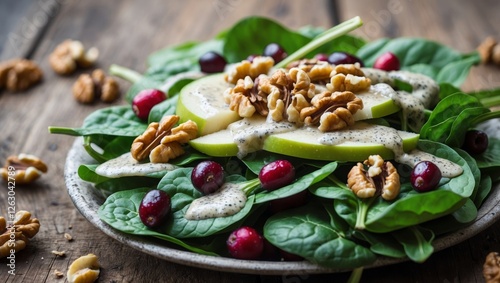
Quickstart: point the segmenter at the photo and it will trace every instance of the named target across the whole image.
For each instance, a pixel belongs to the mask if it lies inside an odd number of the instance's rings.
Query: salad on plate
[[[362,24],[358,16],[328,30],[309,26],[293,31],[267,18],[249,17],[205,42],[190,42],[156,51],[147,58],[148,68],[144,75],[118,65],[111,66],[110,73],[132,81],[126,96],[128,104],[100,109],[89,115],[79,128],[49,127],[50,133],[83,136],[83,147],[96,163],[79,165],[78,174],[82,180],[92,183],[104,200],[97,213],[102,221],[122,232],[161,239],[193,253],[244,260],[287,261],[305,260],[317,265],[342,270],[358,270],[382,257],[425,261],[434,251],[434,238],[460,230],[474,221],[482,204],[495,188],[499,178],[500,140],[483,128],[488,121],[500,117],[500,112],[490,110],[498,103],[499,89],[467,93],[459,89],[471,68],[481,61],[478,52],[463,54],[439,43],[419,38],[382,39],[370,42],[348,34]]]

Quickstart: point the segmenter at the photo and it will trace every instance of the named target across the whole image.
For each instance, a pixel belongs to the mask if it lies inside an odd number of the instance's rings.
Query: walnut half
[[[483,268],[483,275],[486,283],[500,283],[500,254],[496,252],[490,252],[487,256],[484,263]]]
[[[25,248],[31,238],[32,238],[38,233],[40,226],[39,220],[36,218],[31,218],[31,214],[27,211],[21,210],[16,213],[13,222],[12,221],[13,226],[8,226],[5,218],[0,216],[0,258],[6,257],[10,255],[12,251],[17,252]]]
[[[34,181],[39,178],[42,174],[47,172],[47,165],[39,158],[33,155],[21,153],[17,156],[9,156],[3,168],[0,168],[0,174],[5,181],[9,181],[14,180],[15,183],[21,185],[28,184]]]
[[[152,163],[165,163],[185,153],[183,147],[181,146],[197,136],[198,130],[197,124],[194,122],[189,120],[175,127],[173,126],[177,124],[180,118],[176,115],[164,116],[160,122],[151,122],[145,132],[134,140],[131,147],[131,153],[133,158],[139,161],[145,160],[148,156]]]
[[[371,155],[368,159],[363,162],[358,164],[352,168],[348,174],[348,187],[360,198],[368,198],[380,195],[386,200],[394,200],[399,194],[401,185],[399,175],[396,168],[392,164],[391,162],[385,161],[378,155]],[[366,165],[369,168],[365,168]]]
[[[96,98],[100,98],[104,102],[112,102],[118,98],[120,93],[118,84],[112,77],[108,76],[100,69],[96,69],[90,74],[81,74],[74,84],[72,90],[74,98],[80,103],[89,104],[95,101]]]
[[[73,283],[91,283],[96,281],[100,273],[100,265],[97,256],[93,254],[87,254],[89,255],[82,256],[73,261],[69,267],[67,272],[67,276],[68,282]]]
[[[8,61],[0,63],[0,89],[5,88],[10,91],[14,92],[21,91],[25,90],[41,81],[43,74],[42,70],[39,67],[34,61],[22,59],[13,59]]]

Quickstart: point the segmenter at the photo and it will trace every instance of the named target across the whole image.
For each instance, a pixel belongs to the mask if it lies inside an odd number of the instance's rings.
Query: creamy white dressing
[[[175,169],[179,167],[172,164],[166,163],[141,163],[133,158],[129,151],[128,152],[116,158],[107,161],[101,164],[96,168],[95,172],[99,175],[104,176],[110,178],[116,178],[128,176],[145,176],[154,173],[164,171],[170,171]]]
[[[225,83],[217,83],[219,84],[211,83],[207,83],[190,90],[192,96],[196,99],[196,103],[198,103],[200,109],[203,109],[204,115],[205,117],[209,117],[217,114],[222,110],[228,110],[229,108],[228,104],[226,104],[222,94],[225,92],[229,85]],[[206,93],[220,93],[220,96],[214,95],[206,95]]]
[[[239,212],[245,206],[247,199],[245,193],[241,190],[237,184],[226,183],[221,186],[221,188],[214,193],[195,199],[189,206],[184,217],[189,220],[201,220],[210,218],[225,217],[231,216]]]
[[[229,125],[228,128],[231,132],[234,141],[238,147],[238,157],[242,158],[248,154],[262,149],[265,140],[269,135],[291,131],[297,128],[293,123],[284,121],[280,122],[275,122],[269,119],[266,121],[265,117],[258,116],[257,117],[247,118],[240,120]]]
[[[439,99],[439,85],[431,78],[424,75],[405,71],[394,71],[388,72],[371,68],[362,68],[363,71],[366,77],[370,78],[375,87],[381,88],[379,91],[392,99],[402,110],[408,120],[410,127],[416,131],[419,131],[425,121],[424,109],[433,107]],[[387,87],[383,87],[383,84],[387,84],[391,86],[395,86],[395,80],[399,80],[407,83],[412,86],[412,92],[396,91],[387,89]]]
[[[446,159],[440,158],[434,155],[415,149],[400,156],[397,156],[396,161],[407,165],[413,168],[415,165],[421,161],[430,161],[435,164],[439,168],[441,172],[443,177],[452,178],[461,175],[463,171],[462,167]]]

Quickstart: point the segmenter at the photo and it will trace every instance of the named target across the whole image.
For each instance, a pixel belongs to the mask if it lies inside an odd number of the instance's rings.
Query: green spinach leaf
[[[130,234],[147,236],[151,236],[170,242],[188,250],[196,253],[208,255],[217,256],[215,253],[201,249],[195,246],[186,243],[174,237],[150,229],[143,224],[139,217],[138,210],[143,197],[151,188],[140,188],[132,190],[118,192],[108,197],[102,206],[99,208],[98,213],[100,219],[119,231]]]
[[[324,210],[322,206],[311,204],[297,209],[279,213],[274,215],[268,219],[264,227],[264,237],[274,245],[288,252],[301,256],[314,263],[324,266],[338,268],[353,268],[363,266],[372,263],[376,257],[370,250],[345,237],[344,232],[337,230],[330,225],[330,217]]]

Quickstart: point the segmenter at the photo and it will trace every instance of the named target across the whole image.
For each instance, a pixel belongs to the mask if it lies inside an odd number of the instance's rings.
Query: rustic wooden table
[[[204,40],[213,37],[216,33],[248,15],[261,15],[273,18],[292,28],[308,25],[328,27],[339,21],[360,15],[366,24],[356,33],[371,41],[380,37],[414,36],[423,37],[441,42],[464,52],[471,51],[487,36],[492,35],[500,39],[500,2],[493,0],[461,1],[413,1],[409,0],[335,1],[258,1],[224,0],[198,1],[193,0],[175,1],[152,0],[148,1],[123,0],[119,1],[22,0],[18,1],[0,1],[0,55],[1,61],[15,57],[26,57],[37,61],[44,72],[43,83],[23,93],[0,92],[0,163],[9,155],[24,152],[39,156],[49,165],[49,172],[31,186],[16,187],[16,208],[28,210],[41,221],[41,230],[26,249],[16,255],[16,276],[9,275],[6,259],[0,259],[0,282],[65,282],[67,277],[56,278],[54,270],[66,271],[70,263],[79,256],[94,252],[99,258],[103,268],[98,282],[345,282],[349,274],[337,274],[286,276],[260,276],[219,272],[184,266],[157,259],[123,245],[102,233],[83,218],[74,206],[67,194],[63,176],[65,158],[74,139],[68,136],[50,135],[47,130],[48,125],[79,126],[88,114],[106,105],[99,103],[89,106],[78,104],[71,95],[71,87],[78,74],[62,77],[55,74],[48,65],[48,56],[57,44],[68,38],[81,40],[84,44],[98,47],[100,51],[98,66],[105,69],[115,63],[140,71],[144,71],[146,55],[162,47],[190,40]],[[486,254],[492,251],[500,251],[500,223],[496,223],[477,235],[455,246],[436,253],[423,264],[408,262],[365,271],[361,282],[483,282],[482,267]],[[500,69],[492,66],[479,66],[474,68],[464,86],[466,90],[500,87]],[[0,184],[0,215],[6,215],[7,197],[4,182]],[[66,251],[66,257],[55,257],[53,250]],[[63,237],[66,232],[75,239],[70,242]],[[125,81],[120,81],[123,91],[129,86]]]

